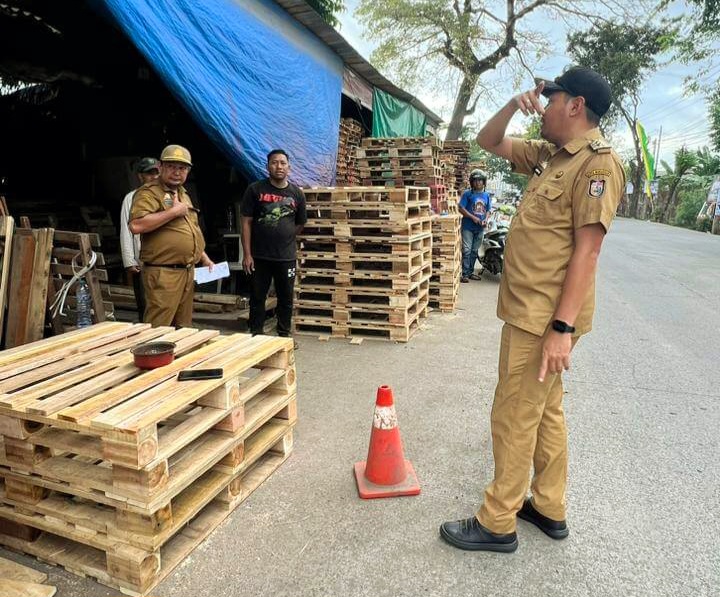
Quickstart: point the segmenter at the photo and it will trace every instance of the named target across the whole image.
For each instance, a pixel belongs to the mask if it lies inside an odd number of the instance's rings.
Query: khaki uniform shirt
[[[501,280],[497,313],[500,319],[535,335],[543,335],[558,305],[566,273],[575,245],[575,230],[586,225],[599,223],[608,231],[625,187],[625,173],[618,156],[601,137],[597,128],[559,148],[549,142],[512,139],[512,159],[514,171],[532,176],[517,213],[512,222],[505,251],[505,266]],[[595,302],[595,285],[594,280],[574,324],[578,335],[590,332]]]
[[[178,191],[180,201],[192,207],[185,216],[173,219],[154,231],[142,234],[140,258],[143,263],[159,264],[168,264],[193,265],[198,262],[205,248],[205,242],[198,221],[198,214],[184,188],[180,187]],[[130,219],[136,219],[171,208],[173,204],[173,190],[166,187],[159,181],[154,181],[139,188],[134,197]]]

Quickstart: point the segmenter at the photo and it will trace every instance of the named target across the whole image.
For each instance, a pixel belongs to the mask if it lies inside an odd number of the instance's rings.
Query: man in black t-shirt
[[[243,198],[242,219],[243,268],[246,273],[252,276],[252,290],[249,325],[252,335],[263,334],[266,300],[271,281],[274,281],[277,298],[277,330],[279,336],[290,337],[293,300],[293,291],[296,269],[296,236],[302,229],[307,219],[305,197],[301,189],[287,180],[290,169],[288,154],[282,149],[274,149],[268,155],[268,178],[257,181],[249,186]]]

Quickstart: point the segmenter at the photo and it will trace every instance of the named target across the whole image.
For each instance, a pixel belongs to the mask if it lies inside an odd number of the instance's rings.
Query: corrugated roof
[[[428,117],[431,125],[436,126],[443,120],[414,96],[398,87],[385,77],[353,48],[333,27],[326,23],[318,13],[304,0],[273,0],[280,6],[311,31],[337,54],[338,54],[346,66],[354,71],[372,85],[414,106]]]

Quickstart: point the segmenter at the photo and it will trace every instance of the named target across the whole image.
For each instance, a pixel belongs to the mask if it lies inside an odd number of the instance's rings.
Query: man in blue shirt
[[[470,278],[477,280],[482,278],[474,273],[475,262],[478,258],[478,252],[483,239],[485,228],[492,204],[490,196],[485,190],[487,177],[481,170],[477,169],[471,172],[469,180],[471,188],[464,192],[459,202],[459,210],[463,217],[461,229],[462,241],[462,273],[461,282],[467,283]]]

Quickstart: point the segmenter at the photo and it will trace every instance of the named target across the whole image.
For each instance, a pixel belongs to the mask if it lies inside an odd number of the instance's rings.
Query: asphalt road
[[[456,315],[432,315],[425,330],[406,345],[366,341],[358,346],[335,340],[328,343],[302,336],[298,353],[299,415],[294,455],[152,594],[176,597],[261,596],[326,597],[385,596],[642,596],[695,597],[720,595],[720,343],[720,237],[637,221],[617,220],[606,242],[600,264],[595,330],[578,344],[566,382],[566,409],[570,430],[569,539],[555,543],[522,520],[518,525],[520,548],[512,555],[461,552],[445,544],[437,537],[440,522],[473,514],[492,475],[489,415],[495,380],[500,323],[495,317],[497,279],[462,284],[461,309]],[[423,487],[420,497],[365,501],[358,499],[351,468],[366,456],[376,386],[392,385],[407,455],[413,462]],[[24,557],[19,560],[49,571],[60,597],[115,595],[113,591]]]

